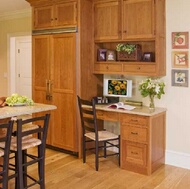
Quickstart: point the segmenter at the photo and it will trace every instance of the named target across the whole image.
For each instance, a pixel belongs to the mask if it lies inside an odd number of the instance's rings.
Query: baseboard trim
[[[183,168],[190,169],[190,154],[182,153],[181,153],[174,151],[166,150],[166,158],[165,163],[169,165],[173,165],[174,166]]]

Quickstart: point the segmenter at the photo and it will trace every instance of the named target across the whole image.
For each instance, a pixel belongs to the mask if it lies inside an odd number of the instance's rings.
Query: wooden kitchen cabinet
[[[95,40],[104,40],[119,39],[121,36],[121,32],[120,17],[121,19],[119,2],[120,1],[116,0],[114,1],[106,1],[95,3],[94,8],[94,30]]]
[[[36,30],[48,29],[57,28],[72,27],[76,27],[77,23],[77,2],[75,1],[59,1],[55,3],[51,2],[53,1],[46,3],[48,2],[41,4],[40,1],[37,3],[33,3],[33,29]]]
[[[121,168],[140,173],[148,175],[152,173],[165,162],[165,112],[154,116],[147,116],[131,114],[120,114],[121,136]]]
[[[95,1],[94,6],[94,18],[95,40],[110,40],[133,39],[150,38],[154,37],[154,0],[104,0],[100,1]]]
[[[76,56],[76,33],[70,33],[68,34],[59,34],[49,35],[33,36],[33,99],[35,102],[53,104],[57,106],[56,110],[52,112],[50,128],[47,143],[50,145],[72,151],[77,151],[76,122]]]
[[[130,75],[153,76],[165,76],[166,72],[166,65],[165,61],[166,57],[165,32],[165,0],[94,0],[94,37],[95,35],[94,44],[94,74],[115,74]],[[110,62],[108,61],[102,62],[97,60],[97,55],[98,49],[105,49],[112,50],[116,52],[116,47],[118,43],[140,44],[142,52],[142,56],[141,60],[135,61],[118,61],[117,56],[115,61]],[[153,59],[150,63],[143,60],[143,54],[149,52],[153,54]],[[117,64],[116,70],[110,69],[114,63]],[[106,66],[103,66],[103,63],[107,63]],[[123,69],[120,72],[119,67]],[[111,65],[109,67],[107,64]],[[111,27],[114,26],[114,29]]]
[[[122,23],[123,27],[122,36],[123,39],[133,39],[137,38],[138,39],[153,38],[155,34],[154,31],[155,27],[154,29],[154,0],[123,0],[122,13],[123,11],[122,18]]]
[[[51,147],[66,150],[81,157],[82,151],[82,138],[81,133],[80,118],[77,101],[77,95],[85,99],[91,100],[92,97],[102,94],[102,75],[93,75],[93,48],[89,48],[93,43],[93,26],[91,27],[93,20],[93,2],[88,0],[25,0],[30,3],[33,9],[32,15],[35,27],[33,25],[33,39],[32,44],[33,48],[32,57],[32,63],[33,71],[32,80],[33,98],[35,102],[50,104],[53,104],[57,106],[56,110],[51,112],[50,127],[48,133],[48,137],[47,142],[49,147]],[[57,18],[57,20],[53,19],[52,23],[49,18]],[[77,30],[70,29],[77,26]]]

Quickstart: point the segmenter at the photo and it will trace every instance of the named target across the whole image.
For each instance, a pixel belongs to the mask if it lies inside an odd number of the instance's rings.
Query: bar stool
[[[2,185],[1,189],[7,189],[8,187],[8,178],[9,160],[10,146],[11,142],[11,138],[13,125],[13,121],[9,121],[8,123],[0,124],[0,128],[3,133],[1,137],[0,135],[0,144],[5,147],[4,148],[0,148],[0,157],[4,158],[1,161],[0,165],[1,169],[0,174],[0,182]]]
[[[16,174],[18,171],[18,176],[16,180],[16,184],[15,184],[17,189],[22,189],[31,187],[34,185],[38,184],[40,185],[40,189],[45,189],[45,153],[46,141],[48,129],[50,114],[46,114],[45,116],[35,117],[23,120],[18,118],[17,123],[16,137],[13,137],[11,143],[10,149],[15,155],[15,168]],[[38,165],[38,178],[35,178],[28,173],[27,168],[27,167],[32,165],[34,164],[37,163]],[[24,125],[29,124],[33,124],[38,125],[38,127],[30,130],[25,130],[23,129]],[[38,151],[37,155],[31,154],[33,153],[26,151],[31,148],[33,147],[37,147]],[[29,179],[33,182],[28,184],[27,179]],[[34,136],[35,133],[37,137]]]

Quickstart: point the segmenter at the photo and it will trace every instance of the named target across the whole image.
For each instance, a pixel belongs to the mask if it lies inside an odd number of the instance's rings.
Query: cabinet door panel
[[[150,38],[154,36],[154,1],[150,0],[124,0],[123,5],[123,37],[124,39],[131,38],[146,38],[150,37]]]
[[[49,45],[50,41],[49,39],[49,35],[43,35],[39,36],[34,36],[33,39],[33,52],[32,71],[32,78],[33,94],[33,98],[35,102],[41,102],[42,104],[42,100],[45,101],[46,97],[47,84],[46,82],[50,79],[50,75],[49,68],[50,62]],[[40,91],[42,96],[40,97],[34,92],[37,91],[40,95]]]
[[[35,7],[34,10],[34,29],[40,29],[49,28],[53,27],[54,21],[53,10],[53,6],[49,5],[51,6],[37,7]]]
[[[54,114],[54,127],[52,131],[52,145],[58,147],[63,148],[67,150],[76,151],[76,92],[76,58],[75,54],[76,50],[76,34],[67,34],[53,35],[52,40],[52,63],[51,67],[52,89],[52,103],[56,105],[57,109]]]
[[[64,3],[55,5],[55,25],[58,26],[76,26],[77,20],[77,13],[76,4],[77,6],[76,2],[70,2],[68,3]]]
[[[118,1],[110,2],[104,2],[95,4],[94,11],[94,20],[95,36],[95,40],[114,39],[119,39],[119,31],[121,31],[120,28],[119,22],[120,18],[119,13],[119,5]]]

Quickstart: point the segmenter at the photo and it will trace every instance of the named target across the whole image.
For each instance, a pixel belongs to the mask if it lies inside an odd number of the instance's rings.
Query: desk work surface
[[[136,114],[146,116],[153,116],[163,112],[166,112],[167,109],[165,108],[156,107],[153,111],[153,109],[149,109],[149,107],[145,106],[135,106],[136,108],[132,110],[126,110],[120,109],[108,108],[108,105],[102,105],[98,104],[97,106],[96,104],[96,109],[99,110],[105,111],[116,112],[123,113],[132,114]]]
[[[17,116],[25,114],[29,114],[41,112],[46,111],[53,110],[57,108],[56,106],[52,105],[36,103],[33,104],[35,105],[29,106],[16,106],[10,107],[12,106],[6,106],[2,108],[0,108],[0,119],[1,119]]]

